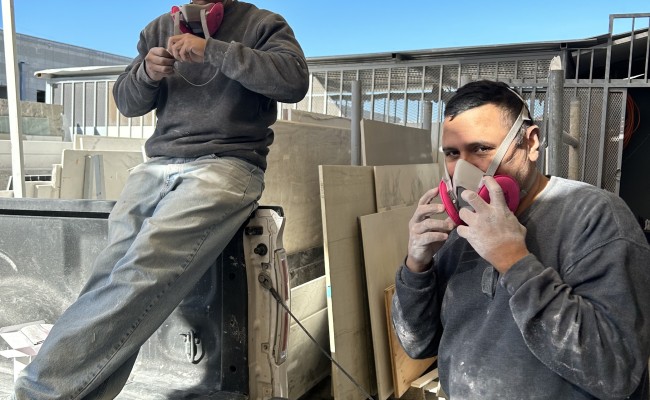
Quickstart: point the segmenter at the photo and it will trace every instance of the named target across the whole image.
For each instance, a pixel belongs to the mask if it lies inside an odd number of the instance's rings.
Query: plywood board
[[[357,217],[375,212],[374,175],[372,167],[332,166],[320,166],[321,201],[326,273],[329,335],[332,357],[367,391],[373,394],[376,388],[365,283],[362,263],[361,244]],[[360,400],[366,397],[332,364],[332,377],[333,397],[338,400]]]
[[[438,369],[436,368],[423,375],[415,380],[411,383],[411,387],[418,388],[423,388],[428,385],[433,381],[438,378]]]
[[[417,380],[435,361],[437,357],[419,360],[412,359],[405,353],[395,333],[390,317],[392,306],[392,300],[396,287],[392,285],[385,290],[385,298],[387,322],[387,328],[392,366],[393,380],[396,398],[402,397],[409,389],[413,381]]]
[[[49,182],[39,181],[26,181],[25,184],[25,188],[24,197],[29,198],[36,198],[37,196],[37,191],[36,187],[43,184]]]
[[[40,184],[35,187],[35,198],[54,199],[59,199],[59,189],[54,187],[52,184]]]
[[[83,199],[84,180],[86,157],[93,155],[102,155],[104,175],[106,200],[116,200],[119,196],[129,175],[129,170],[143,162],[142,152],[102,151],[78,150],[63,150],[63,156],[60,185],[60,198],[65,199]]]
[[[297,324],[292,324],[290,328],[290,338],[288,358],[288,373],[289,399],[298,399],[320,382],[331,373],[331,362],[321,351],[319,347],[311,340]],[[326,308],[302,320],[301,323],[324,350],[329,351],[328,340],[327,310]]]
[[[267,157],[268,166],[265,175],[265,189],[259,204],[282,206],[287,218],[283,238],[284,248],[290,254],[322,246],[323,242],[319,190],[318,165],[350,165],[350,130],[314,125],[279,121],[271,127],[275,133],[274,142]]]
[[[363,119],[361,123],[361,156],[363,165],[370,166],[433,163],[431,133],[426,130]]]
[[[403,207],[417,204],[421,196],[427,191],[432,188],[437,187],[440,181],[439,164],[430,163],[428,164],[418,164],[387,166],[374,166],[376,192],[377,210],[380,212],[387,211],[397,207]]]
[[[288,109],[283,111],[285,112],[284,119],[295,122],[314,124],[332,127],[350,129],[351,127],[351,121],[350,119],[323,114],[293,109]]]
[[[322,310],[327,308],[326,291],[326,276],[322,276],[291,289],[291,311],[298,320],[302,320]]]
[[[90,135],[81,135],[75,134],[74,143],[74,148],[80,150],[98,150],[121,151],[137,151],[141,152],[146,140],[141,138],[124,138]]]
[[[440,136],[442,125],[440,122],[433,122],[431,131],[433,158],[433,162],[436,163],[440,162],[444,160],[444,156],[441,150],[440,140]]]
[[[23,141],[24,165],[26,170],[49,170],[53,164],[61,162],[61,155],[63,150],[72,148],[72,142],[50,141],[28,141]],[[11,154],[11,144],[9,140],[0,140],[0,169],[9,169],[12,167]]]
[[[318,345],[314,343],[292,318],[290,328],[288,360],[289,397],[293,399],[298,398],[308,391],[331,372],[330,362],[322,352]],[[329,351],[327,315],[326,288],[326,280],[323,276],[291,289],[291,309],[293,314],[316,340],[319,345],[327,351]]]
[[[379,400],[386,400],[393,392],[390,350],[386,328],[387,324],[384,289],[394,283],[396,270],[402,263],[406,254],[408,242],[408,223],[415,210],[416,206],[410,206],[389,211],[360,217],[360,221],[365,267],[365,272],[375,366]]]

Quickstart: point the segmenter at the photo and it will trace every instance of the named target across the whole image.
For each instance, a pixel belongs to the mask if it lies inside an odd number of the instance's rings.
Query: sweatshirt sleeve
[[[396,290],[393,298],[392,317],[393,325],[397,336],[404,350],[411,358],[420,359],[436,355],[442,329],[440,321],[440,304],[436,290],[436,276],[433,267],[421,273],[413,273],[405,266],[401,266],[398,270],[396,276]]]
[[[277,101],[288,103],[296,103],[303,99],[307,92],[309,84],[308,80],[309,74],[307,64],[302,50],[296,39],[292,30],[282,16],[271,13],[259,22],[256,30],[257,38],[257,44],[252,48],[235,41],[229,43],[210,38],[206,47],[206,61],[215,65],[220,65],[221,71],[228,77],[238,82],[250,91],[258,93]]]
[[[648,266],[650,251],[646,244],[623,237],[611,239],[595,248],[590,248],[574,263],[560,273],[554,269],[546,267],[533,255],[529,255],[514,265],[501,279],[501,283],[511,295],[509,303],[514,319],[532,353],[551,370],[599,399],[627,398],[637,388],[648,364],[650,325],[650,298]]]
[[[137,46],[139,54],[117,79],[113,88],[113,92],[117,107],[124,116],[129,117],[135,117],[144,115],[155,108],[160,88],[160,82],[151,79],[146,72],[144,60],[149,50],[143,31],[141,32],[139,41]]]

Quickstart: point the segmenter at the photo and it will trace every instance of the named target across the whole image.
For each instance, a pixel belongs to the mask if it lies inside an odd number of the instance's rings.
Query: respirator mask
[[[484,176],[492,176],[502,188],[507,206],[514,213],[519,205],[520,195],[520,187],[515,179],[506,175],[494,175],[511,144],[519,132],[525,120],[529,121],[527,109],[524,103],[520,113],[498,149],[494,158],[485,172],[468,162],[460,159],[456,163],[453,178],[449,174],[445,161],[444,163],[444,175],[439,186],[439,193],[448,215],[457,225],[465,225],[464,221],[459,217],[459,210],[464,207],[472,207],[461,198],[461,193],[468,189],[476,192],[485,202],[490,203],[489,191],[484,183]]]
[[[204,5],[192,4],[188,4],[180,6],[173,6],[170,13],[174,23],[174,35],[178,35],[182,33],[191,33],[198,36],[202,36],[206,38],[210,37],[216,33],[222,23],[224,15],[224,5],[220,2],[215,3],[209,3]]]

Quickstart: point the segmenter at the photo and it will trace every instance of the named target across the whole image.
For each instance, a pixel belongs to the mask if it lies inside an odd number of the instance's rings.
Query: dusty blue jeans
[[[119,200],[109,216],[108,246],[97,256],[92,274],[77,300],[68,308],[56,323],[37,356],[21,374],[15,385],[15,398],[19,400],[90,399],[112,399],[121,391],[133,366],[139,349],[197,283],[255,208],[263,190],[263,171],[245,161],[228,157],[205,156],[197,159],[156,158],[138,166],[132,171]]]

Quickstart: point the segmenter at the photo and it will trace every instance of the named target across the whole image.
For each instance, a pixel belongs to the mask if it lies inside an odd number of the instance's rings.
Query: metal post
[[[558,175],[559,171],[559,156],[561,147],[563,127],[563,100],[564,78],[560,59],[557,55],[551,62],[548,83],[548,114],[547,118],[548,148],[549,146],[547,170],[550,175]]]
[[[13,0],[2,0],[2,13],[4,33],[4,43],[7,84],[7,92],[9,112],[10,132],[10,139],[12,154],[12,173],[13,195],[17,198],[23,198],[25,193],[24,170],[24,163],[22,139],[22,128],[20,118],[22,114],[18,97],[18,87],[19,85],[17,72],[16,51],[15,33]]]
[[[361,82],[358,80],[351,81],[352,95],[351,131],[351,165],[361,165],[360,155],[361,129],[360,125],[361,123],[362,110],[361,91]]]
[[[611,80],[611,69],[613,48],[613,40],[614,20],[618,17],[613,14],[610,16],[605,65],[605,73],[601,107],[600,124],[600,133],[598,151],[598,161],[597,178],[595,186],[602,188],[603,186],[603,174],[605,162],[604,160],[607,130],[607,126],[609,99],[609,95]]]
[[[570,122],[569,133],[571,139],[567,140],[569,147],[568,179],[575,180],[579,180],[580,176],[580,151],[579,147],[580,139],[580,128],[581,106],[581,101],[577,98],[571,99],[570,108]]]
[[[18,75],[19,83],[19,95],[18,100],[21,101],[25,100],[24,75],[24,65],[27,63],[23,61],[20,61],[17,63],[18,67],[19,77]]]
[[[628,72],[627,79],[629,84],[632,80],[632,67],[633,57],[634,45],[634,41],[636,37],[635,28],[635,19],[636,18],[632,17],[632,23],[630,41],[628,60]]]
[[[472,79],[471,75],[463,74],[460,76],[459,87],[459,88],[464,86],[472,81]]]
[[[650,48],[650,33],[646,38],[646,43],[645,62],[644,77],[645,83],[648,83],[650,76],[649,70]],[[648,17],[648,23],[650,26],[650,17]]]
[[[437,154],[438,156],[438,129],[434,133],[433,128],[432,120],[433,116],[433,101],[424,101],[422,104],[423,112],[422,110],[423,115],[422,128],[428,132],[430,136],[432,148],[432,159],[435,164],[438,159]]]
[[[423,111],[422,109],[423,116],[422,125],[422,129],[426,130],[430,132],[432,128],[432,119],[433,103],[430,101],[425,101],[422,103]]]

